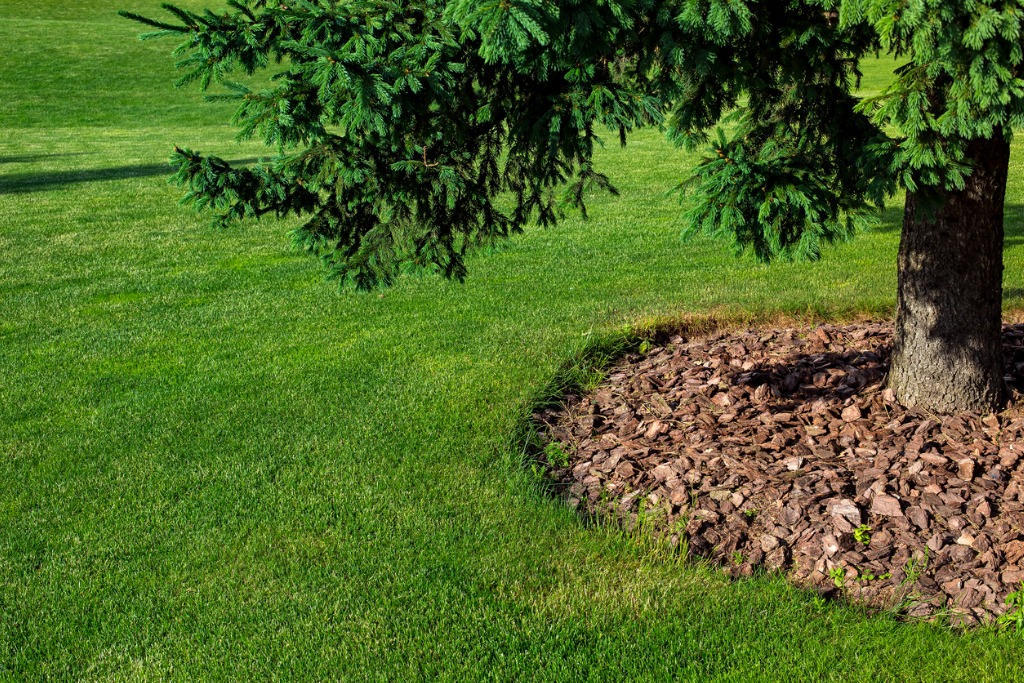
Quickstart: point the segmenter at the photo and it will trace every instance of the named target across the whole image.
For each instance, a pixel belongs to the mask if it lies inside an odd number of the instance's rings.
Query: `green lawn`
[[[378,296],[336,291],[315,262],[288,250],[285,224],[267,222],[221,232],[179,206],[162,166],[175,142],[237,160],[259,156],[260,148],[233,144],[226,108],[204,104],[195,92],[173,91],[168,43],[138,43],[137,27],[113,15],[118,7],[153,13],[157,0],[4,0],[0,5],[0,39],[6,47],[0,85],[0,678],[14,680],[525,680],[696,681],[1023,680],[1024,637],[985,631],[962,635],[934,625],[901,623],[836,604],[823,605],[775,578],[730,582],[709,569],[685,565],[615,531],[589,528],[560,503],[545,496],[524,468],[515,436],[525,413],[567,360],[590,341],[642,320],[715,310],[831,314],[892,309],[899,212],[891,209],[880,229],[830,253],[822,263],[760,267],[704,240],[680,244],[679,205],[665,194],[692,161],[649,133],[602,152],[601,162],[623,189],[622,197],[595,199],[591,220],[528,233],[498,252],[474,257],[466,285],[411,279]],[[1024,303],[1024,172],[1014,166],[1006,257],[1007,306]]]

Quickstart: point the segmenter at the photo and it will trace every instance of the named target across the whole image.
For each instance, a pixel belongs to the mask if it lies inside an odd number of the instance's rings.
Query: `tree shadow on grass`
[[[1002,298],[1004,306],[1008,305],[1012,308],[1024,308],[1024,288],[1016,287],[1003,287]]]
[[[1024,246],[1024,205],[1012,204],[1007,204],[1004,208],[1004,247],[1017,246]]]
[[[157,176],[170,176],[173,170],[168,163],[121,166],[101,169],[91,169],[60,171],[51,171],[0,176],[0,195],[47,191],[75,184]],[[229,161],[231,165],[242,165],[256,162],[257,158],[246,158]]]
[[[888,205],[878,216],[878,223],[869,231],[885,234],[890,234],[902,230],[903,208],[902,203],[894,202]]]
[[[1015,281],[1019,282],[1018,274],[1009,271],[1005,254],[1007,249],[1018,249],[1024,246],[1024,205],[1007,204],[1004,209],[1004,268],[1003,279],[1004,283]],[[1003,304],[1012,308],[1024,308],[1024,287],[1016,286],[1008,286],[1004,285],[1002,294]]]
[[[1024,246],[1024,205],[1007,203],[1004,208],[1004,246],[1008,247],[1019,246]],[[887,234],[896,233],[902,230],[903,212],[903,206],[890,205],[880,215],[878,224],[872,231]]]
[[[88,152],[78,152],[76,153],[46,154],[36,154],[12,156],[0,156],[0,165],[6,164],[27,163],[32,163],[54,158],[58,158],[80,156],[85,156],[89,154]]]

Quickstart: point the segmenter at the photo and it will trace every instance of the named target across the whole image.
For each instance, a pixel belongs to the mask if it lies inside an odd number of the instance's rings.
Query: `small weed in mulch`
[[[988,622],[1008,612],[1007,599],[1024,581],[1024,413],[1019,406],[996,415],[964,414],[941,416],[900,406],[884,385],[890,352],[891,326],[879,322],[853,325],[721,333],[698,339],[672,338],[669,343],[624,358],[593,394],[567,397],[564,408],[538,414],[560,455],[549,463],[570,504],[592,514],[610,515],[630,526],[638,517],[663,519],[662,533],[684,535],[691,553],[717,561],[732,575],[750,575],[757,567],[787,572],[796,583],[917,618],[947,615],[955,625]],[[1024,326],[1004,327],[1004,349],[1009,385],[1018,393],[1024,386]]]

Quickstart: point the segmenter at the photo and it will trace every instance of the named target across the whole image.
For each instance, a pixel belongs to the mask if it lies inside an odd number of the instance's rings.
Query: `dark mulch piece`
[[[568,397],[565,408],[535,415],[570,455],[569,467],[552,467],[571,504],[593,514],[612,514],[630,526],[642,515],[675,542],[686,541],[692,554],[718,561],[732,576],[750,575],[756,567],[787,572],[797,584],[921,618],[945,611],[955,625],[986,622],[1005,610],[1004,598],[1024,581],[1024,415],[1020,405],[997,415],[962,414],[945,417],[899,406],[883,384],[889,361],[892,327],[884,323],[722,333],[699,339],[672,338],[668,344],[624,358],[592,395]],[[1003,328],[1008,383],[1016,393],[1024,387],[1024,325]]]

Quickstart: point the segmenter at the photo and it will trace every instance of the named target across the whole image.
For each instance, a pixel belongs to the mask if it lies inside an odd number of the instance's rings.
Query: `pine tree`
[[[294,242],[322,259],[334,277],[359,289],[387,285],[402,273],[428,269],[461,280],[467,251],[521,231],[527,223],[553,224],[568,207],[585,211],[588,191],[616,189],[592,164],[593,150],[609,129],[623,143],[637,127],[660,126],[676,144],[709,152],[680,189],[691,195],[686,231],[714,234],[762,259],[817,259],[824,244],[850,238],[898,190],[908,191],[900,251],[897,329],[891,384],[902,402],[936,410],[995,409],[1006,400],[1000,357],[1003,205],[1012,129],[1024,122],[1020,1],[1012,0],[332,0],[230,0],[223,11],[192,12],[167,4],[168,22],[122,13],[155,29],[143,37],[178,36],[182,83],[219,84],[238,105],[234,120],[241,138],[260,137],[277,151],[271,162],[237,169],[222,160],[176,147],[173,160],[188,203],[214,211],[223,223],[271,213],[299,218]],[[890,88],[876,98],[858,99],[859,61],[883,51],[902,61]],[[273,86],[255,92],[234,79],[270,69]]]

